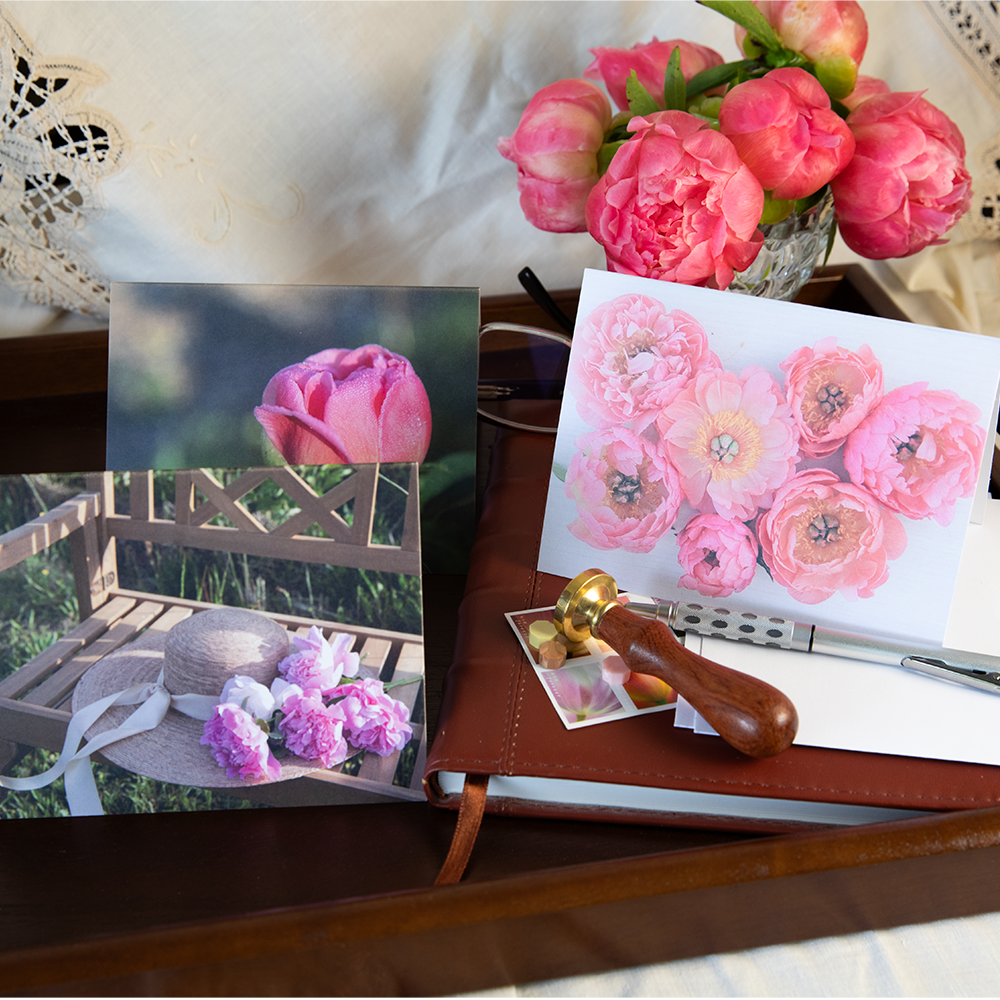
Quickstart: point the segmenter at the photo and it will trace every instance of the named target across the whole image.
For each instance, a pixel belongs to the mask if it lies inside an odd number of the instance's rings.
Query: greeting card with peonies
[[[996,422],[1000,343],[993,338],[608,272],[585,272],[548,494],[538,569],[569,578],[592,566],[613,574],[621,587],[675,600],[706,602],[848,630],[942,644],[968,523],[977,497],[984,501],[989,477],[983,467]]]

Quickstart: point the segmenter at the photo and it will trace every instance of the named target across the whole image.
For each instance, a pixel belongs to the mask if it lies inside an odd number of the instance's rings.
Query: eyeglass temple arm
[[[572,337],[574,323],[556,303],[535,274],[529,267],[524,267],[518,274],[518,278],[522,286],[537,304]]]

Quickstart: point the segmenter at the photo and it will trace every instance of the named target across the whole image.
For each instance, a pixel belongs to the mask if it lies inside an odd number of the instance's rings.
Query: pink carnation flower
[[[971,497],[975,491],[986,431],[975,423],[981,415],[977,407],[947,390],[929,391],[926,383],[916,383],[893,390],[885,395],[881,403],[847,439],[844,449],[844,463],[851,480],[869,490],[883,505],[912,519],[934,518],[941,526],[951,524],[957,499]]]
[[[881,509],[870,493],[854,484],[841,482],[833,472],[821,469],[802,471],[776,493],[772,507],[758,518],[757,529],[762,555],[775,580],[797,600],[806,604],[820,603],[839,591],[848,600],[870,597],[889,577],[887,561],[900,557],[906,546],[906,532],[894,515]]]
[[[754,517],[758,508],[770,506],[774,491],[786,482],[798,461],[799,436],[791,411],[772,375],[753,365],[739,375],[726,371],[700,373],[659,416],[657,423],[668,457],[677,469],[685,496],[695,509],[745,521]]]
[[[349,748],[343,734],[345,718],[339,704],[325,705],[318,690],[312,688],[301,695],[291,695],[285,702],[283,710],[285,714],[277,726],[284,735],[286,749],[305,760],[319,760],[325,768],[329,768],[344,761],[348,755]]]
[[[699,371],[721,369],[721,364],[708,345],[708,339],[701,325],[691,316],[679,310],[668,311],[661,302],[643,295],[629,293],[602,304],[586,318],[582,332],[578,334],[582,348],[573,354],[569,375],[581,417],[593,426],[604,427],[630,422],[634,431],[639,434]]]
[[[676,517],[682,498],[677,471],[652,443],[626,428],[611,428],[581,436],[576,442],[577,452],[570,462],[565,483],[565,494],[575,501],[579,517],[568,526],[573,535],[595,548],[647,553],[670,527]]]
[[[412,729],[409,724],[409,710],[405,704],[385,693],[383,683],[377,679],[367,678],[359,682],[341,687],[332,693],[334,697],[345,695],[337,704],[345,717],[345,728],[352,744],[358,748],[372,751],[381,756],[386,756],[403,748],[412,735]]]
[[[741,521],[727,519],[714,514],[700,514],[692,517],[678,535],[678,559],[686,574],[679,579],[679,585],[709,597],[727,597],[746,588],[752,581],[757,564],[758,544],[751,530]]]
[[[252,715],[235,704],[224,703],[215,706],[212,717],[205,722],[200,744],[208,746],[217,763],[226,769],[227,777],[256,780],[277,780],[281,773],[280,765],[269,749],[266,732],[255,721]]]
[[[878,403],[883,395],[883,373],[881,365],[868,346],[864,345],[856,352],[836,346],[836,338],[827,338],[818,342],[814,348],[803,347],[791,354],[780,366],[785,373],[785,393],[800,433],[800,451],[803,456],[811,458],[825,457],[837,450],[847,437]]]
[[[360,660],[358,654],[350,651],[352,637],[346,633],[332,633],[328,643],[318,626],[311,626],[307,636],[293,635],[292,640],[297,650],[277,664],[279,673],[288,682],[296,684],[304,690],[315,689],[326,695],[340,683],[342,676],[356,676]]]

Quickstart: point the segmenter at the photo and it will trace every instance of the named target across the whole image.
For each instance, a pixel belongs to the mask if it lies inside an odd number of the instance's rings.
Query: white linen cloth
[[[363,2],[332,0],[241,2],[9,0],[0,6],[37,62],[68,66],[80,87],[61,115],[103,115],[117,125],[128,144],[121,161],[97,171],[82,192],[85,203],[59,235],[71,260],[86,262],[107,281],[176,281],[480,286],[486,295],[521,291],[515,274],[529,264],[550,289],[578,286],[583,267],[603,267],[603,253],[588,234],[545,234],[525,222],[518,205],[515,167],[496,152],[497,138],[512,133],[531,94],[556,79],[582,75],[594,45],[628,46],[652,38],[687,38],[714,46],[726,59],[738,55],[729,21],[689,0],[662,2]],[[994,30],[999,16],[988,3],[882,0],[865,4],[871,35],[862,69],[900,90],[922,90],[963,128],[976,181],[976,211],[985,199],[1000,202],[1000,95],[989,60],[976,54],[984,30]],[[914,320],[1000,333],[1000,213],[990,226],[974,211],[946,249],[932,248],[904,262],[869,264]],[[0,283],[0,332],[13,335],[51,328],[60,311],[26,306]],[[19,287],[45,303],[46,285],[20,277]],[[838,240],[831,263],[859,260]],[[962,28],[951,10],[983,22]]]

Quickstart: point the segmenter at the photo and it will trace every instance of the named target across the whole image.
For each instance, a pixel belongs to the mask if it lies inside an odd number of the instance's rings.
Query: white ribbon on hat
[[[202,721],[210,719],[219,698],[215,696],[192,694],[173,695],[164,687],[164,674],[162,668],[156,681],[137,685],[95,701],[74,713],[69,723],[62,751],[54,766],[41,774],[25,778],[15,778],[0,775],[0,787],[18,791],[33,790],[47,786],[65,774],[65,790],[71,816],[104,815],[90,764],[90,755],[113,743],[134,735],[155,729],[171,707],[192,718]],[[100,734],[80,747],[87,731],[110,707],[133,705],[139,706],[120,726]]]

